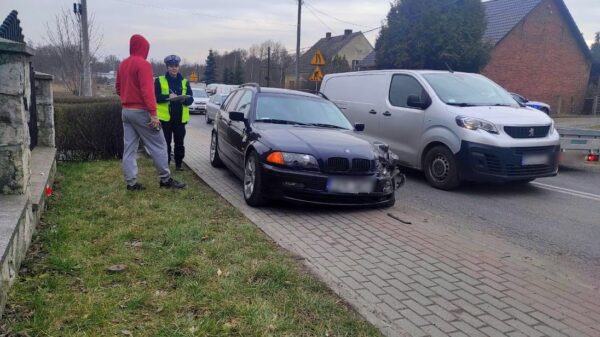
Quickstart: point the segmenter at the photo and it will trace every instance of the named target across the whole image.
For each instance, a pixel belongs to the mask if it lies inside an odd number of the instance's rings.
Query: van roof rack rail
[[[244,87],[253,87],[257,88],[258,92],[260,92],[261,87],[258,83],[252,82],[248,83],[241,84],[239,87],[241,88]]]

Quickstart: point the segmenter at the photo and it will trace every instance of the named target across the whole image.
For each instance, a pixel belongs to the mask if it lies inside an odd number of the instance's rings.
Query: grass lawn
[[[151,162],[144,158],[140,163],[140,179],[149,189],[141,192],[126,192],[118,161],[60,164],[55,185],[55,191],[16,283],[10,292],[8,304],[0,325],[0,336],[243,336],[382,336],[379,332],[348,307],[322,283],[306,272],[292,256],[280,249],[249,221],[190,172],[185,172],[177,176],[189,184],[187,191],[160,190]],[[126,269],[120,272],[108,271],[114,265],[125,265]]]

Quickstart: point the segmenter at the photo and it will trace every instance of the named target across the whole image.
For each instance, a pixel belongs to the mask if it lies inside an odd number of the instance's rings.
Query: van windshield
[[[424,74],[423,76],[431,86],[442,101],[449,105],[462,106],[505,106],[520,107],[517,103],[505,90],[495,83],[482,75],[461,73],[437,73],[433,74]]]

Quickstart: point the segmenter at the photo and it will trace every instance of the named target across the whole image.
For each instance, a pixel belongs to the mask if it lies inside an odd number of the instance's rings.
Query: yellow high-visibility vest
[[[169,111],[169,106],[170,102],[166,102],[157,104],[157,115],[159,120],[167,122],[170,121],[171,117]],[[169,96],[170,92],[168,82],[164,75],[158,77],[161,89],[161,94],[164,95]],[[182,123],[187,123],[189,120],[189,107],[182,104]],[[183,78],[182,83],[182,95],[187,95],[187,80]]]

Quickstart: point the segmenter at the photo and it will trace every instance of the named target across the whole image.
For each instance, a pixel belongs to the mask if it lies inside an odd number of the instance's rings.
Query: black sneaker
[[[176,165],[176,171],[185,171],[185,170],[182,165],[183,164],[178,164],[180,165]]]
[[[160,182],[160,186],[161,188],[165,188],[182,189],[186,187],[186,184],[182,182],[180,182],[172,178],[169,178],[169,180],[165,182],[161,181]]]
[[[145,188],[142,184],[136,183],[133,185],[127,185],[127,190],[132,191],[136,191],[145,190]]]

